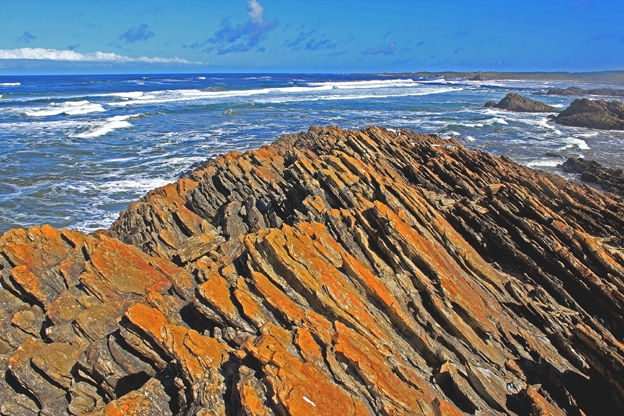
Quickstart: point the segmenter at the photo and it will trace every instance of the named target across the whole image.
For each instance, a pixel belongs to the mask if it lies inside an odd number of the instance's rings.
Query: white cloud
[[[113,53],[103,52],[98,51],[93,53],[81,53],[71,50],[61,50],[38,48],[21,48],[17,49],[0,49],[0,60],[42,60],[61,61],[84,62],[101,62],[124,63],[159,63],[182,64],[201,64],[198,62],[192,62],[185,59],[177,58],[165,58],[157,57],[153,58],[143,57],[134,58]]]
[[[247,0],[248,8],[248,14],[252,22],[258,24],[262,23],[264,19],[264,7],[256,0]]]

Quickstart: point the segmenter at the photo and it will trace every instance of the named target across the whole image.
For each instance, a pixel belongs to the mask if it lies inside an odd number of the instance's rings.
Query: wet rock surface
[[[153,191],[127,209],[109,231],[88,235],[44,226],[6,232],[0,239],[1,308],[0,313],[0,413],[9,414],[349,415],[387,414],[461,415],[465,414],[572,415],[622,414],[624,399],[624,206],[619,199],[483,152],[470,152],[456,142],[403,130],[398,132],[372,127],[357,132],[328,127],[283,137],[267,148],[219,157],[175,183]]]
[[[565,162],[560,165],[563,171],[569,173],[576,173],[580,174],[579,178],[583,181],[599,185],[603,190],[624,196],[624,170],[617,168],[604,168],[597,162],[580,158],[568,158]]]
[[[594,100],[583,98],[585,99],[575,99],[570,106],[556,116],[553,120],[557,123],[563,125],[577,127],[582,127],[596,129],[619,130],[624,130],[624,103],[617,101]]]
[[[560,110],[540,102],[520,95],[516,93],[508,93],[500,102],[490,101],[485,104],[485,107],[497,108],[515,112],[551,112],[558,113]]]

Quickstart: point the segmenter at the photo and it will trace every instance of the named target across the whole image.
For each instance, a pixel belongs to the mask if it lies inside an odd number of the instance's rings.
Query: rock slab
[[[89,235],[45,226],[12,230],[0,237],[0,278],[2,283],[0,317],[0,413],[8,414],[354,415],[393,414],[452,415],[479,414],[556,415],[622,414],[624,399],[624,205],[621,200],[482,152],[470,152],[457,142],[430,135],[372,127],[359,131],[313,127],[309,131],[280,138],[272,146],[218,157],[173,184],[154,190],[128,208],[108,231]]]

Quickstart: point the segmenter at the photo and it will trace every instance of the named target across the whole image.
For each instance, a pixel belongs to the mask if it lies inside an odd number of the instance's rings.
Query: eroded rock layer
[[[621,200],[482,152],[470,152],[456,142],[408,131],[396,132],[373,127],[358,132],[329,127],[283,137],[267,148],[220,157],[176,183],[150,192],[141,201],[131,204],[109,231],[90,235],[45,226],[7,232],[0,240],[2,284],[0,318],[0,413],[9,414],[351,415],[390,414],[458,415],[466,414],[573,415],[619,414],[624,410],[624,254],[624,206]]]

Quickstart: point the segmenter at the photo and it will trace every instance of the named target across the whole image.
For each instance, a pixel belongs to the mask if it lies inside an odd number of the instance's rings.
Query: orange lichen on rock
[[[267,374],[269,383],[275,392],[275,399],[286,409],[289,414],[326,415],[332,414],[349,415],[369,415],[373,413],[359,397],[354,397],[342,388],[333,382],[327,374],[321,371],[311,362],[303,363],[287,351],[289,345],[288,340],[279,340],[279,330],[268,324],[263,330],[263,335],[246,343],[244,347],[248,351],[264,364],[264,370]]]
[[[8,231],[0,239],[0,371],[0,414],[150,414],[331,415],[413,414],[426,415],[505,414],[515,415],[624,414],[624,384],[624,203],[620,198],[571,183],[559,177],[519,166],[508,158],[470,151],[455,141],[408,131],[370,127],[359,131],[312,127],[309,131],[279,138],[273,145],[243,153],[235,152],[207,161],[175,183],[152,191],[127,208],[109,230],[90,234],[44,226]]]

